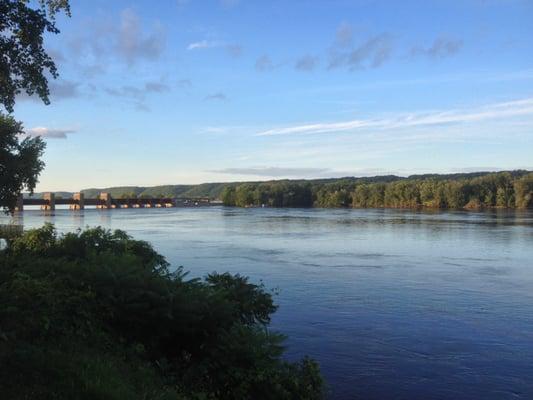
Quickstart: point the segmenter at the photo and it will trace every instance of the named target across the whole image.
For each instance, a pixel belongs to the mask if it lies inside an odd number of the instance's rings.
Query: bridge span
[[[61,205],[68,205],[70,210],[81,210],[88,206],[93,206],[99,209],[134,208],[158,208],[185,207],[206,206],[219,204],[219,202],[213,202],[210,198],[206,197],[183,198],[181,197],[159,197],[149,198],[145,197],[135,198],[114,198],[108,193],[102,192],[95,198],[85,198],[84,193],[76,193],[70,198],[55,197],[55,193],[44,193],[42,198],[24,198],[21,194],[17,202],[16,211],[23,211],[25,206],[39,206],[41,210],[55,210],[56,206]]]

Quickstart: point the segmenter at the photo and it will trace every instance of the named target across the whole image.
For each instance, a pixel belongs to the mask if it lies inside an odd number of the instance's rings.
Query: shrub
[[[170,273],[167,261],[146,242],[134,240],[122,231],[110,231],[99,228],[59,235],[51,224],[11,239],[9,247],[0,254],[0,392],[8,399],[270,399],[318,399],[323,397],[322,381],[317,363],[307,358],[298,363],[283,361],[283,336],[268,330],[271,315],[276,309],[271,295],[263,286],[250,283],[247,278],[237,275],[213,273],[204,279],[188,279],[182,268]]]

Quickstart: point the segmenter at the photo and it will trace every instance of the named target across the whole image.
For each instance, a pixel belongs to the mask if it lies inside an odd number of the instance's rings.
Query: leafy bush
[[[322,381],[317,363],[307,358],[296,364],[283,361],[283,336],[268,330],[271,315],[276,309],[270,293],[239,275],[212,274],[203,279],[188,279],[181,269],[171,273],[167,261],[146,242],[134,240],[122,231],[112,232],[99,228],[58,235],[51,224],[28,232],[10,240],[9,247],[0,253],[0,390],[3,398],[21,399],[319,399],[323,397]]]

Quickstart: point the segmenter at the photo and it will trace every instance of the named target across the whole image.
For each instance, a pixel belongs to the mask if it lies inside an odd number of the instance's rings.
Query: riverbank
[[[224,205],[244,207],[255,206],[284,207],[312,207],[335,208],[347,207],[360,208],[411,208],[458,209],[477,210],[487,208],[533,208],[533,174],[525,171],[495,173],[479,174],[472,177],[465,174],[452,177],[436,175],[389,180],[383,179],[377,182],[372,178],[355,180],[351,179],[343,179],[328,183],[314,184],[309,182],[281,181],[254,183],[245,183],[224,188],[221,197]]]
[[[307,355],[318,361],[334,400],[366,399],[433,398],[437,395],[442,400],[465,398],[491,400],[514,399],[519,392],[523,399],[533,398],[533,388],[529,373],[533,350],[530,339],[533,325],[533,275],[529,266],[532,258],[533,210],[490,210],[483,212],[387,209],[312,209],[276,208],[252,209],[221,207],[200,208],[134,209],[110,211],[88,210],[77,212],[57,209],[53,214],[37,211],[16,215],[12,220],[28,229],[51,221],[61,233],[92,226],[126,230],[135,238],[148,241],[174,266],[181,265],[190,272],[188,279],[204,277],[216,270],[250,276],[250,282],[265,282],[266,288],[276,288],[275,302],[280,308],[272,315],[271,329],[287,335],[286,358],[296,361]],[[472,382],[472,371],[476,371],[476,380]]]
[[[47,224],[41,228],[27,231],[9,240],[9,246],[0,252],[0,366],[0,393],[11,400],[55,398],[59,399],[209,399],[232,400],[237,398],[322,400],[324,391],[318,364],[309,358],[289,363],[283,357],[284,336],[267,328],[277,308],[269,291],[238,274],[211,273],[202,279],[185,279],[186,273],[180,268],[169,271],[170,265],[148,242],[135,240],[124,232],[95,228],[58,235],[53,225]]]
[[[471,206],[477,203],[489,207],[527,208],[532,205],[533,179],[531,171],[517,170],[513,171],[414,175],[407,177],[394,176],[352,177],[321,179],[300,179],[242,182],[208,183],[193,185],[168,185],[148,187],[138,186],[113,187],[81,190],[86,199],[95,199],[103,192],[116,199],[169,198],[206,198],[223,201],[228,205],[244,206],[248,205],[281,207],[285,206],[304,207],[316,206],[321,207],[414,207],[421,206],[435,208],[462,208],[472,201]],[[56,192],[56,198],[72,198],[74,192]],[[36,193],[33,198],[38,199],[43,197],[43,193]]]

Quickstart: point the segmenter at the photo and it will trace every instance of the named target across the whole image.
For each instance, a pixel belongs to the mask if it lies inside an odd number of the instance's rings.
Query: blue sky
[[[72,18],[58,18],[59,35],[47,37],[46,46],[57,61],[61,78],[51,83],[52,105],[46,106],[32,98],[20,97],[14,115],[24,122],[28,134],[42,134],[47,140],[46,165],[37,190],[71,190],[118,185],[150,185],[281,178],[302,178],[490,170],[533,167],[533,2],[528,0],[386,1],[357,0],[291,1],[226,0],[72,1]]]

